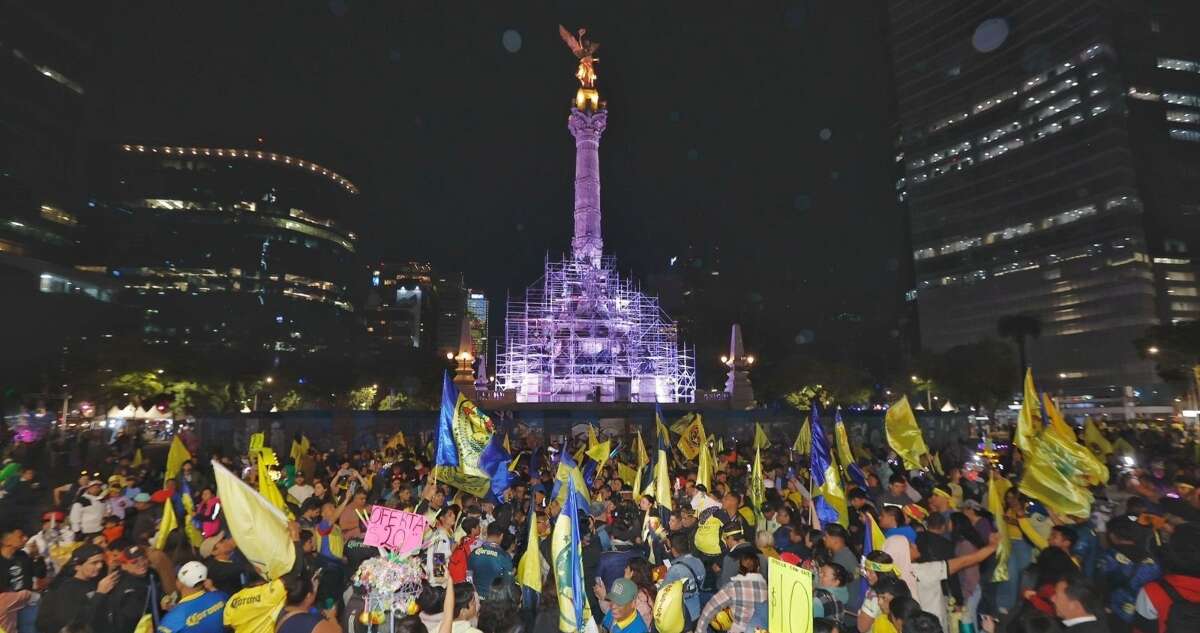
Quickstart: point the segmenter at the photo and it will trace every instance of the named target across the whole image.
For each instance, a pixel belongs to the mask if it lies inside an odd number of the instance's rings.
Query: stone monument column
[[[572,241],[573,256],[576,260],[587,261],[598,267],[601,258],[603,243],[601,233],[600,181],[598,150],[601,136],[606,127],[607,111],[602,108],[597,110],[572,108],[567,125],[576,142],[576,172],[574,190],[574,235]]]

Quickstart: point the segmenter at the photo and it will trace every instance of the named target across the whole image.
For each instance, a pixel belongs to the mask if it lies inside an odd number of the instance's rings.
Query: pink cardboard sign
[[[375,505],[372,509],[366,528],[366,533],[363,541],[364,545],[383,548],[403,554],[421,547],[423,535],[428,525],[427,519],[422,515]]]

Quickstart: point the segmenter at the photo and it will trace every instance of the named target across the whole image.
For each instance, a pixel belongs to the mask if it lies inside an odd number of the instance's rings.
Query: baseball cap
[[[87,487],[89,488],[93,486],[104,486],[104,482],[98,479],[93,479],[88,482]]]
[[[148,503],[151,501],[151,497],[148,493],[142,492],[135,495],[133,500],[138,503]]]
[[[607,507],[606,503],[602,501],[595,501],[590,504],[589,512],[592,517],[597,517],[604,513]]]
[[[180,569],[177,575],[177,580],[185,586],[189,588],[193,588],[207,580],[208,575],[208,571],[205,565],[197,561],[191,561],[183,565]]]
[[[977,512],[985,510],[984,509],[983,505],[978,501],[972,499],[966,501],[962,504],[962,508],[966,509],[970,509]]]
[[[213,550],[221,541],[225,539],[225,535],[224,531],[219,531],[218,533],[204,540],[199,547],[199,555],[203,558],[207,558],[211,556]]]
[[[609,601],[616,605],[621,606],[627,605],[633,601],[636,597],[637,591],[637,587],[631,580],[624,578],[617,578],[613,583],[612,587],[607,596]]]
[[[139,559],[143,559],[148,557],[147,553],[144,547],[136,545],[124,549],[121,553],[121,563],[129,563]]]

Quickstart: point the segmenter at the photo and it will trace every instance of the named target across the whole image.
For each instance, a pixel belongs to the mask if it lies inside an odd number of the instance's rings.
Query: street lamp
[[[1151,346],[1147,349],[1147,353],[1153,355],[1158,354],[1160,350],[1157,346]]]

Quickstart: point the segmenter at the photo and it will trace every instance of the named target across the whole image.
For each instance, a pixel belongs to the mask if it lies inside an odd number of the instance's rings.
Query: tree
[[[290,411],[300,409],[303,404],[303,397],[297,390],[291,389],[281,395],[275,404],[279,411]]]
[[[1196,379],[1194,369],[1200,362],[1200,321],[1190,321],[1178,323],[1159,325],[1148,328],[1145,334],[1133,342],[1141,357],[1155,360],[1157,373],[1168,382],[1191,386]]]
[[[1026,343],[1027,338],[1039,338],[1041,333],[1041,322],[1037,317],[1029,314],[1015,314],[1002,317],[997,321],[997,332],[1000,337],[1013,340],[1018,349],[1019,357],[1019,375],[1023,379],[1025,372],[1029,366],[1027,358]]]
[[[414,408],[412,400],[403,392],[394,390],[379,402],[377,409],[381,411],[392,410],[397,410]]]
[[[121,374],[101,385],[102,392],[107,401],[112,402],[132,401],[138,403],[163,393],[165,389],[163,382],[157,373],[152,371],[134,371]]]
[[[806,410],[815,397],[823,406],[863,404],[869,402],[872,393],[870,377],[861,368],[840,362],[823,361],[811,356],[792,355],[772,367],[769,380],[765,381],[761,388],[764,399],[780,399],[792,406]]]
[[[371,385],[351,390],[347,395],[347,404],[349,408],[357,410],[374,410],[378,389],[377,385]]]
[[[171,397],[171,407],[173,415],[176,419],[183,418],[190,414],[202,413],[218,413],[225,410],[231,404],[227,387],[188,380],[182,380],[168,383],[163,391]]]
[[[1016,363],[1011,346],[991,337],[976,342],[957,346],[940,353],[928,353],[922,356],[919,363],[922,373],[936,384],[935,392],[961,405],[975,405],[987,408],[993,408],[1010,397],[1020,383],[1016,379],[1019,374],[1015,370]]]

